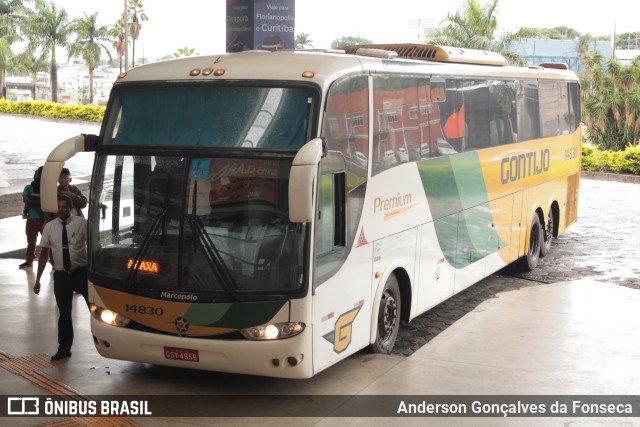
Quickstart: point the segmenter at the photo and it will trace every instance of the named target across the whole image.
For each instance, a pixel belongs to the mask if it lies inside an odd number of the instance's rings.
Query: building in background
[[[550,62],[565,63],[572,70],[576,72],[585,72],[584,67],[581,61],[578,52],[578,40],[572,40],[544,39],[538,38],[524,38],[516,45],[513,50],[524,58],[532,65],[536,65],[545,62]],[[609,58],[613,56],[613,49],[609,41],[592,41],[589,46],[589,51],[599,51],[605,58]]]

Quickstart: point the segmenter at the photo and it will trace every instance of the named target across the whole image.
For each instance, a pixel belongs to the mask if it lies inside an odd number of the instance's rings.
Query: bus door
[[[327,145],[327,155],[321,160],[318,188],[315,235],[313,285],[313,349],[314,371],[317,372],[369,344],[370,318],[370,296],[372,244],[360,244],[359,226],[362,213],[370,164],[369,135],[369,78],[365,75],[343,77],[333,84],[327,96],[327,104],[321,133]]]

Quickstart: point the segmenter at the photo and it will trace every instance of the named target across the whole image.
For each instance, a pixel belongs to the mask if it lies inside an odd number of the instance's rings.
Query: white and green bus
[[[511,68],[501,56],[492,53],[425,45],[380,45],[333,51],[258,51],[184,58],[141,66],[120,75],[112,90],[100,135],[82,135],[64,142],[49,155],[42,181],[52,188],[65,161],[79,151],[95,151],[89,210],[89,296],[92,309],[91,328],[97,350],[105,357],[171,366],[278,377],[308,378],[365,347],[385,354],[392,350],[401,320],[408,321],[512,262],[531,270],[551,249],[551,242],[576,220],[581,148],[579,83],[576,74],[557,64]],[[55,199],[42,200],[47,210],[55,210]]]

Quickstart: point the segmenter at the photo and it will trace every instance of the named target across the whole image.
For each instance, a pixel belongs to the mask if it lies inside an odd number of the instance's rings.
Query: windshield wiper
[[[199,219],[195,218],[190,221],[193,223],[193,229],[195,230],[201,245],[205,251],[207,261],[222,286],[226,292],[232,295],[236,295],[237,286],[231,274],[225,264],[218,250],[209,236],[206,232],[203,225]]]
[[[197,180],[194,185],[192,205],[193,206],[189,221],[193,233],[197,235],[198,241],[204,250],[206,260],[217,279],[226,293],[231,296],[236,296],[237,285],[215,245],[206,231],[200,219],[196,216],[197,196]]]

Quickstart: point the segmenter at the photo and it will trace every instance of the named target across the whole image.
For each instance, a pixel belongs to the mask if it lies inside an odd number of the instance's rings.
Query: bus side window
[[[570,119],[569,129],[571,132],[575,131],[578,126],[581,122],[580,97],[580,88],[578,83],[570,82],[566,85],[568,86],[569,102],[569,107],[568,115]]]
[[[416,78],[409,77],[386,75],[388,76],[375,76],[373,80],[373,97],[374,117],[373,130],[374,130],[372,155],[373,159],[372,175],[375,175],[387,169],[419,158],[418,111],[419,102],[418,97],[418,82]]]
[[[446,81],[446,94],[445,101],[439,104],[440,110],[440,123],[443,135],[443,140],[457,152],[461,152],[465,150],[465,108],[463,100],[463,94],[458,81],[450,79]],[[439,152],[442,155],[448,153]]]
[[[537,81],[524,81],[519,83],[517,93],[518,140],[519,142],[531,140],[539,138],[541,134],[538,86]]]

